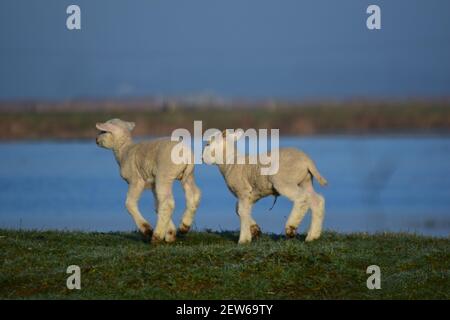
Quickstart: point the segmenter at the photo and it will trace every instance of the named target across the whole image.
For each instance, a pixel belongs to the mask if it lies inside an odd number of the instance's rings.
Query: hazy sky
[[[35,98],[58,99],[100,97],[157,96],[193,96],[206,93],[226,97],[302,99],[322,98],[450,96],[450,0],[392,0],[386,1],[338,0],[178,0],[41,0],[37,1],[0,0],[0,99],[30,99]],[[69,31],[66,27],[66,9],[71,3],[81,6],[81,31]],[[366,28],[366,9],[370,3],[381,6],[381,30],[371,31]]]

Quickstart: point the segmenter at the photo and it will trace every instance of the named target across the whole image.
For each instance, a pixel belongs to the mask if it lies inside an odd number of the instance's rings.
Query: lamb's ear
[[[126,122],[126,126],[129,131],[132,131],[135,127],[135,123],[133,122]]]
[[[96,128],[101,131],[112,132],[116,131],[119,128],[113,124],[109,123],[96,123]]]

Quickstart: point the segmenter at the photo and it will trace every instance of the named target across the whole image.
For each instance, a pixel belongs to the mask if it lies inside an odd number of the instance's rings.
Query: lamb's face
[[[130,131],[134,128],[135,124],[130,122],[123,121],[119,119],[111,119],[104,123],[97,123],[96,128],[101,131],[96,138],[96,143],[101,147],[109,149],[113,149],[116,145],[125,138],[130,137]]]
[[[234,150],[235,146],[235,142],[239,139],[242,134],[242,130],[238,129],[236,132],[229,133],[225,130],[221,133],[219,133],[211,137],[209,141],[206,145],[203,152],[203,161],[207,164],[221,164],[225,163],[227,151]]]
[[[98,146],[108,149],[112,149],[114,145],[114,138],[112,132],[100,131],[96,138],[96,142]]]

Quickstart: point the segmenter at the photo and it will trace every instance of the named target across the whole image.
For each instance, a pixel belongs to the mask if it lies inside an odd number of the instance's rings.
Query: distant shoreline
[[[140,100],[136,101],[77,101],[44,103],[40,102],[0,102],[0,141],[52,139],[90,139],[97,134],[94,123],[112,118],[120,118],[136,122],[135,136],[168,136],[175,129],[180,128],[193,129],[193,121],[203,120],[203,129],[210,128],[226,129],[231,128],[280,129],[280,135],[284,136],[341,134],[346,135],[392,134],[429,134],[438,135],[450,133],[450,100],[421,100],[382,102],[357,101],[334,103],[290,103],[284,102],[236,103],[229,105],[199,105],[181,104],[173,101],[157,104]]]
[[[304,135],[300,134],[296,135],[280,135],[280,138],[323,138],[331,136],[335,138],[358,138],[362,139],[379,138],[412,138],[420,138],[424,139],[431,138],[435,138],[450,139],[450,130],[440,130],[436,131],[424,132],[416,131],[394,132],[387,132],[351,133],[326,133],[308,134]],[[0,144],[29,143],[36,143],[40,142],[47,143],[81,143],[90,142],[95,143],[95,134],[89,137],[68,137],[70,138],[62,137],[44,137],[22,138],[0,138]],[[135,141],[142,141],[167,137],[171,136],[167,134],[165,135],[147,135],[134,137]]]

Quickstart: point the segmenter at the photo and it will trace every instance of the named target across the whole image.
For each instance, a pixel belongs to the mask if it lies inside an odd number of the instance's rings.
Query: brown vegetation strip
[[[436,131],[450,133],[450,101],[416,102],[379,103],[357,102],[302,105],[281,103],[248,106],[235,105],[218,107],[200,106],[195,107],[174,105],[158,107],[151,106],[135,108],[131,105],[123,103],[113,108],[102,108],[87,110],[74,104],[69,108],[58,108],[57,104],[46,107],[33,108],[33,104],[17,108],[6,103],[0,103],[0,140],[56,138],[92,138],[96,135],[95,123],[116,117],[136,122],[135,134],[139,136],[154,135],[169,135],[175,128],[185,128],[192,130],[194,120],[203,120],[203,129],[210,128],[279,128],[282,135],[301,135],[344,133],[382,133],[405,132],[425,132]]]

